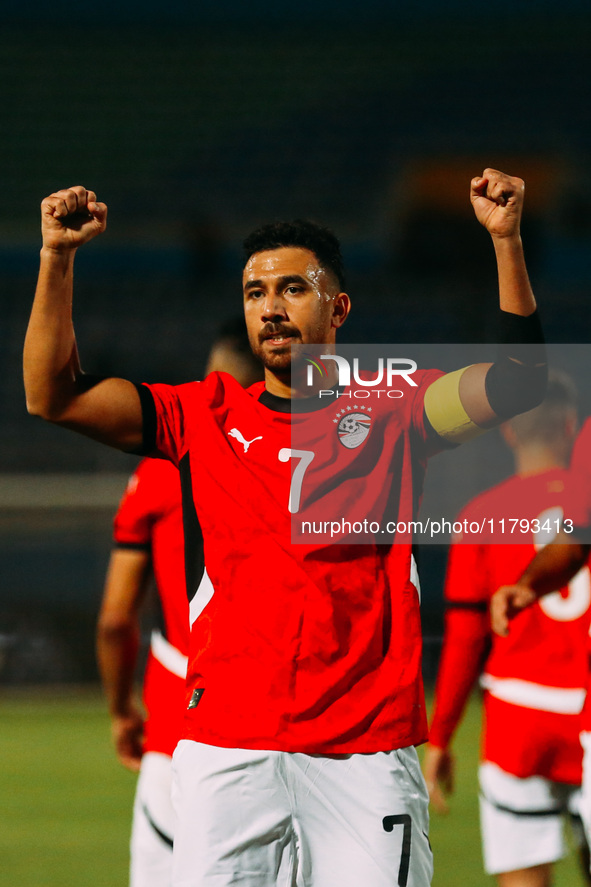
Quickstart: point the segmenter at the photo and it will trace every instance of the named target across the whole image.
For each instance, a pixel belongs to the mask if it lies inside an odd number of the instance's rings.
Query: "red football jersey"
[[[589,543],[591,532],[591,418],[587,418],[578,434],[571,457],[571,470],[569,477],[567,505],[565,509],[565,516],[572,520],[575,532],[579,531],[580,539]],[[588,691],[582,717],[582,730],[587,732],[591,731],[591,639],[588,639],[588,660],[589,664],[588,683],[587,687]]]
[[[585,566],[566,588],[545,597],[514,619],[507,639],[490,633],[487,602],[499,586],[515,583],[534,555],[536,546],[550,541],[543,529],[546,519],[554,536],[563,511],[567,473],[560,468],[538,474],[511,478],[473,500],[459,517],[474,520],[519,516],[530,521],[539,519],[541,534],[529,544],[455,544],[451,546],[445,588],[447,605],[445,638],[437,684],[436,705],[429,737],[434,744],[445,748],[460,717],[467,696],[478,673],[489,641],[491,645],[481,681],[484,688],[485,722],[482,757],[521,778],[538,775],[566,783],[581,782],[581,750],[578,736],[586,683],[586,641],[591,615],[591,589],[589,571]]]
[[[421,635],[416,571],[410,544],[292,544],[290,516],[336,491],[337,502],[358,501],[364,513],[375,515],[377,507],[400,520],[416,516],[427,457],[442,445],[428,432],[423,415],[424,392],[440,372],[415,372],[416,387],[400,400],[372,398],[371,416],[351,448],[341,442],[335,414],[355,404],[349,391],[325,409],[291,415],[291,401],[270,395],[261,382],[244,391],[229,375],[213,373],[202,383],[147,386],[156,405],[156,449],[180,467],[184,494],[186,545],[198,551],[202,536],[207,569],[191,603],[193,623],[190,646],[185,737],[215,745],[321,753],[373,752],[416,744],[425,740],[426,727],[421,676]],[[292,424],[297,427],[298,447],[306,438],[304,424],[309,423],[313,451],[292,446]],[[150,428],[149,406],[144,403],[145,427]],[[201,571],[188,570],[199,579]]]
[[[587,418],[583,424],[578,434],[572,451],[570,467],[574,470],[583,472],[591,475],[591,418]]]
[[[575,530],[580,529],[580,538],[585,542],[589,541],[591,526],[591,418],[587,418],[578,435],[572,452],[568,482],[568,491],[565,517],[572,521]]]
[[[189,606],[185,583],[181,490],[179,472],[171,463],[160,459],[144,459],[131,477],[114,520],[114,538],[118,546],[150,549],[154,574],[163,612],[164,635],[154,632],[144,678],[143,697],[147,715],[143,750],[172,754],[180,737],[184,713],[185,681],[189,640]]]

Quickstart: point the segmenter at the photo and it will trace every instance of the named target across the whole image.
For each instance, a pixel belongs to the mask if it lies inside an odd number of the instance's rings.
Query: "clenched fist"
[[[520,222],[524,199],[524,183],[522,179],[510,176],[498,170],[486,168],[481,176],[471,179],[470,199],[478,220],[489,232],[493,237],[502,238],[519,235]]]
[[[43,200],[41,206],[43,245],[46,249],[62,252],[74,250],[105,230],[106,226],[107,205],[97,202],[95,192],[86,190],[82,185],[73,187],[55,192]]]

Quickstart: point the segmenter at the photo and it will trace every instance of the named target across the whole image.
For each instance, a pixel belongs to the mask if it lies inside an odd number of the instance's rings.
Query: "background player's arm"
[[[567,585],[587,561],[591,548],[590,544],[579,542],[562,530],[555,540],[539,551],[516,584],[499,588],[492,597],[490,606],[492,628],[498,635],[507,636],[509,632],[509,623],[515,616],[542,596]]]
[[[443,644],[438,671],[434,707],[423,764],[423,770],[432,806],[439,813],[449,812],[446,796],[454,792],[454,777],[455,761],[449,746],[462,716],[471,691],[480,673],[484,659],[489,647],[490,629],[486,599],[488,595],[484,587],[486,574],[485,551],[481,546],[456,544],[451,546],[445,585],[446,608]]]
[[[142,414],[137,390],[131,382],[117,378],[97,379],[86,375],[82,372],[78,356],[72,318],[73,271],[76,249],[106,229],[107,205],[96,202],[96,195],[79,185],[50,195],[41,205],[43,243],[37,289],[26,337],[24,355],[24,377],[28,411],[45,419],[83,433],[93,438],[124,450],[137,450],[142,442]]]
[[[474,365],[444,376],[431,385],[425,396],[425,411],[431,425],[438,434],[453,443],[461,443],[498,424],[516,414],[534,408],[543,398],[545,383],[545,363],[526,366],[517,350],[514,356],[509,351],[494,365],[483,363]],[[528,327],[538,323],[532,317],[537,307],[527,273],[520,234],[520,225],[524,196],[524,180],[487,168],[482,175],[471,180],[470,198],[476,217],[491,235],[497,262],[500,307],[505,324],[511,327],[505,341],[518,341],[522,328],[526,340],[532,334]]]
[[[99,669],[111,719],[113,741],[119,761],[131,770],[139,770],[141,760],[144,716],[135,698],[134,683],[140,640],[139,609],[145,594],[150,562],[150,553],[140,548],[117,548],[111,555],[97,628],[97,654]]]

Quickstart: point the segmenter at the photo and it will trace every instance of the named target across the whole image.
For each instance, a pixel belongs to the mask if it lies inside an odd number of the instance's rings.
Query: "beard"
[[[257,334],[249,334],[250,345],[254,355],[260,360],[265,368],[282,375],[291,373],[291,342],[287,342],[283,345],[279,344],[272,347],[264,345],[271,337],[284,336],[289,337],[293,340],[301,340],[301,334],[297,328],[278,323],[267,323]]]

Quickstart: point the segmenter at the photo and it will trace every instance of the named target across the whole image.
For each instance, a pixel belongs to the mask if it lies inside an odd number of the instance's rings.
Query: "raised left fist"
[[[524,183],[522,179],[510,176],[498,170],[486,168],[481,176],[471,179],[470,199],[478,220],[489,232],[494,237],[502,238],[506,237],[519,236],[520,223],[524,199]]]

